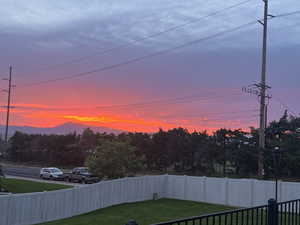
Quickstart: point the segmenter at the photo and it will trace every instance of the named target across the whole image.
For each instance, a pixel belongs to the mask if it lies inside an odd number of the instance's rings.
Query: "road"
[[[87,184],[72,183],[61,181],[56,181],[44,180],[40,179],[40,169],[42,168],[36,167],[31,167],[7,165],[5,164],[3,167],[4,174],[9,178],[9,177],[14,178],[20,178],[20,179],[24,178],[27,180],[35,181],[52,183],[56,183],[65,184],[73,186],[83,186]]]
[[[5,175],[15,176],[29,178],[39,178],[40,168],[36,167],[22,167],[6,165],[2,167]]]

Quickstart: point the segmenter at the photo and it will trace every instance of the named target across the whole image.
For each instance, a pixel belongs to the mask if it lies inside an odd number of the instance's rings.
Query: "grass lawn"
[[[131,218],[137,221],[139,225],[149,225],[153,223],[161,222],[187,217],[196,216],[232,209],[234,208],[220,205],[216,205],[186,201],[166,199],[161,199],[156,201],[148,201],[136,203],[124,204],[103,209],[98,210],[90,213],[66,219],[40,224],[41,225],[125,225]]]
[[[30,181],[26,180],[16,179],[5,178],[4,180],[3,178],[3,185],[5,189],[12,193],[28,193],[35,192],[50,191],[62,189],[70,188],[73,186],[69,186],[60,184],[49,183],[41,182]]]

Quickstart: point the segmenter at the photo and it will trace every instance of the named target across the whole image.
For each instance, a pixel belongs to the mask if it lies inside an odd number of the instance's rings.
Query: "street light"
[[[279,146],[275,147],[273,153],[274,162],[274,166],[275,174],[274,172],[275,178],[275,198],[277,203],[278,197],[278,169],[280,161],[281,152],[279,147],[277,147]]]

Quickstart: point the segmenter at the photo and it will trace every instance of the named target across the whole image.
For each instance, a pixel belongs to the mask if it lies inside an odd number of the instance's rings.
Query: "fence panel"
[[[228,196],[226,205],[234,206],[251,207],[253,206],[252,200],[253,198],[253,180],[249,179],[228,179],[227,182],[227,191],[226,195]]]
[[[255,206],[265,204],[269,199],[274,198],[275,194],[275,183],[272,181],[254,180],[253,193],[254,191],[253,202],[253,203]],[[299,193],[300,195],[300,192]]]
[[[227,199],[226,192],[226,179],[218,178],[206,178],[205,186],[206,194],[206,200],[205,202],[216,204],[226,204],[226,197]]]
[[[204,177],[186,177],[187,181],[186,182],[186,192],[185,190],[186,196],[186,200],[203,202],[206,201],[205,195],[206,197],[205,185],[204,187],[206,178]]]

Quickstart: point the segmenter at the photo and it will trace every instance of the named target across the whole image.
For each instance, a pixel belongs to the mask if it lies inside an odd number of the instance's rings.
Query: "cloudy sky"
[[[1,0],[0,41],[0,75],[3,79],[8,76],[9,65],[13,65],[13,81],[17,86],[13,91],[13,108],[11,123],[17,125],[52,126],[71,121],[134,131],[155,131],[160,127],[167,129],[180,126],[193,130],[213,130],[221,127],[230,128],[245,128],[258,125],[258,98],[242,92],[242,87],[256,83],[260,80],[261,60],[262,26],[255,21],[263,17],[263,2],[259,0],[212,0],[208,1],[200,0],[183,1],[179,0],[83,0],[79,1],[69,0],[52,1],[48,0]],[[270,14],[279,16],[269,21],[269,48],[267,81],[272,88],[269,94],[273,96],[269,103],[269,120],[279,119],[286,107],[292,115],[300,112],[299,66],[300,50],[300,0],[271,0],[270,5]],[[6,104],[6,92],[1,95],[2,106]],[[3,90],[7,85],[7,81],[1,81],[0,85]],[[4,123],[5,116],[2,108],[1,118]]]

